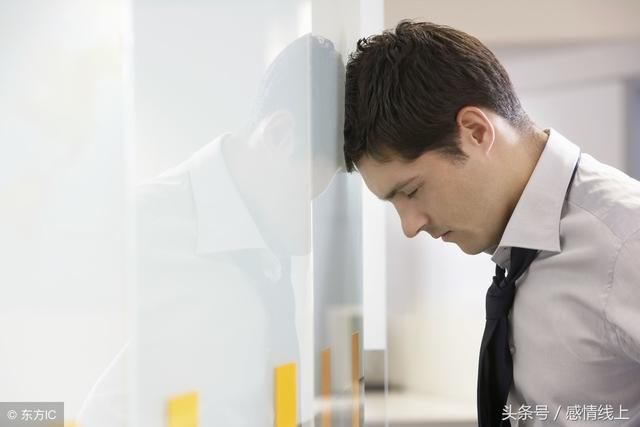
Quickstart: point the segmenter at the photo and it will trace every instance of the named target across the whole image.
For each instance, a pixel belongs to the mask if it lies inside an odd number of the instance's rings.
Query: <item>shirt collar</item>
[[[499,244],[495,249],[491,259],[500,266],[504,267],[508,261],[511,247],[520,247],[555,252],[560,252],[560,221],[562,209],[571,179],[580,155],[580,148],[571,142],[554,129],[550,129],[548,139],[534,170],[507,224]]]
[[[228,169],[222,150],[222,143],[231,137],[230,133],[219,137],[199,150],[191,156],[189,171],[197,218],[197,252],[202,254],[207,253],[226,252],[247,249],[268,249],[265,241],[238,190]]]

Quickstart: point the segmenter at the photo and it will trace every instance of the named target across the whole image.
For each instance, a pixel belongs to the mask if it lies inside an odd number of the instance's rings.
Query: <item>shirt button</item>
[[[515,353],[515,346],[510,346],[510,349],[509,347],[511,354],[513,354]]]

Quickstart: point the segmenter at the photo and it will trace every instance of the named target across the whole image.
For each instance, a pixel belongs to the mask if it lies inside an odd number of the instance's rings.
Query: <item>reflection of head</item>
[[[289,161],[297,162],[302,161],[310,154],[313,161],[313,173],[314,187],[325,186],[342,163],[342,122],[344,75],[344,67],[342,59],[330,40],[308,34],[295,40],[280,53],[269,67],[264,77],[252,115],[251,127],[255,129],[267,126],[275,126],[279,128],[278,134],[282,135],[283,122],[291,126],[291,140],[292,144]]]
[[[345,123],[344,130],[345,141],[344,152],[347,169],[351,171],[356,163],[366,154],[379,161],[389,160],[390,155],[397,155],[406,160],[413,160],[428,150],[436,150],[459,157],[464,155],[457,146],[458,132],[456,125],[456,114],[464,106],[487,107],[506,119],[520,131],[528,130],[531,124],[516,95],[508,75],[491,51],[477,39],[461,31],[430,23],[401,21],[394,31],[386,31],[382,34],[359,40],[356,51],[349,58],[346,76]]]
[[[322,192],[339,169],[342,161],[341,135],[344,71],[342,60],[331,42],[319,37],[305,35],[292,42],[277,56],[265,75],[247,128],[225,148],[227,163],[235,181],[264,238],[273,249],[285,253],[303,254],[309,251],[309,224],[311,199]]]

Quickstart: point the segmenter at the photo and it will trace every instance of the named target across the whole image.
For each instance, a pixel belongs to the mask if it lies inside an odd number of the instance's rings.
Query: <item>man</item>
[[[481,347],[478,381],[478,416],[480,426],[536,424],[580,425],[570,409],[574,405],[599,411],[589,424],[640,425],[640,183],[584,153],[554,129],[539,129],[524,112],[507,73],[492,53],[476,38],[447,26],[403,21],[392,31],[360,40],[347,65],[345,93],[344,155],[348,172],[357,169],[370,190],[381,199],[392,203],[399,214],[406,237],[413,237],[422,231],[457,245],[467,254],[489,253],[497,265],[495,278],[487,294],[487,321]],[[535,417],[522,422],[506,408],[548,409],[547,420]]]

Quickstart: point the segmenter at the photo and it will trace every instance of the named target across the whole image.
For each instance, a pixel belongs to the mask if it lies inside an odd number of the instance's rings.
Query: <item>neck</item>
[[[511,191],[509,195],[509,216],[511,215],[527,184],[532,174],[545,147],[549,135],[544,131],[534,127],[530,132],[512,139],[513,143],[509,144],[508,157],[510,159],[508,163],[511,167],[507,169],[511,176],[507,182],[512,182]]]

